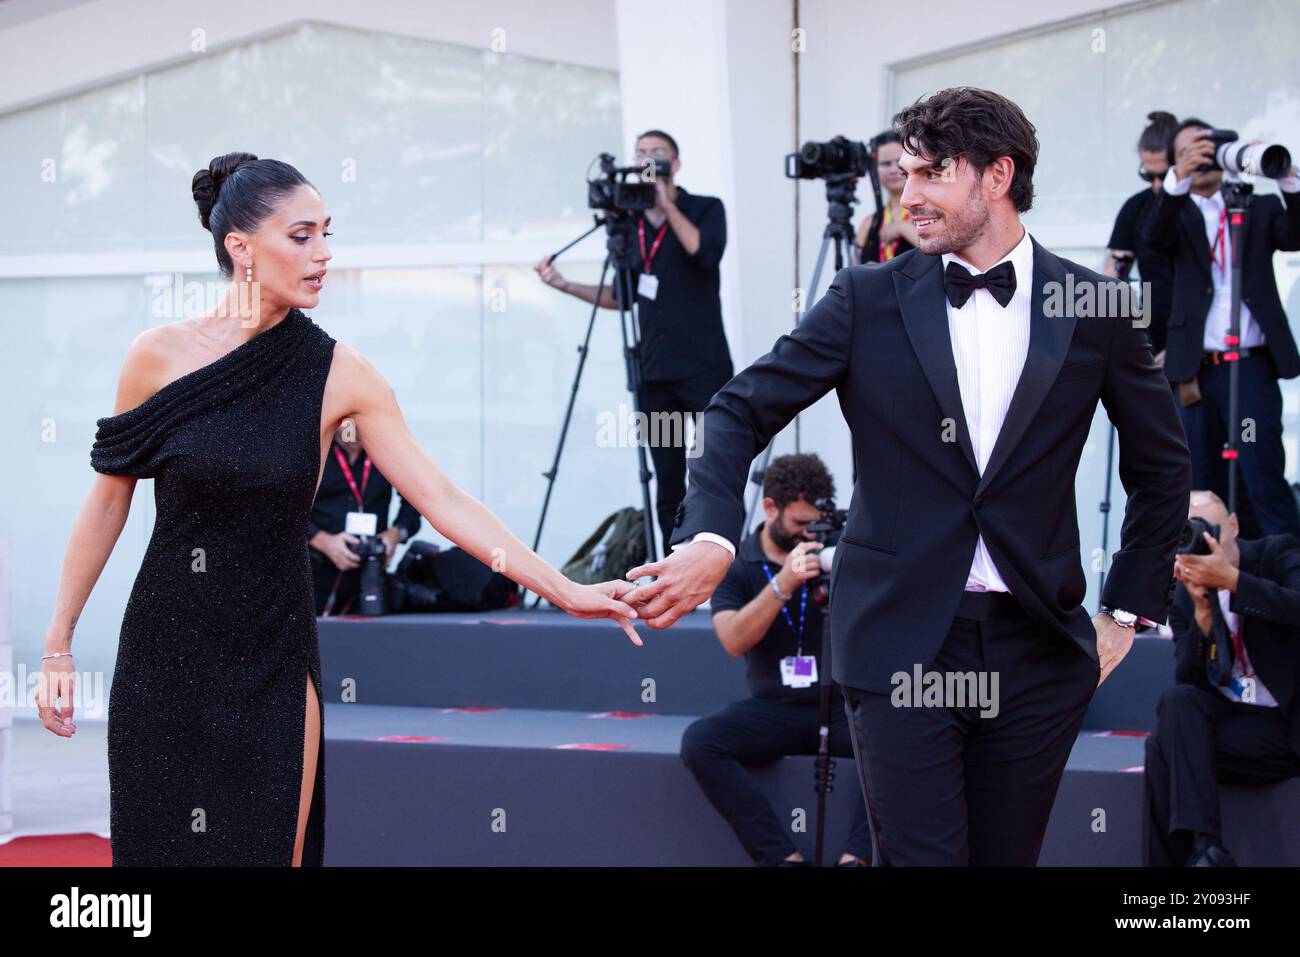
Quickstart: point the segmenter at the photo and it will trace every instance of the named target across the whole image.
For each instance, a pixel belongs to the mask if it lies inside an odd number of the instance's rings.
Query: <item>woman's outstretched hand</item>
[[[588,585],[574,584],[562,607],[569,614],[575,617],[587,619],[600,618],[611,618],[617,621],[635,645],[642,647],[643,643],[629,619],[638,617],[634,607],[621,599],[630,592],[634,592],[636,585],[629,581],[614,580]]]

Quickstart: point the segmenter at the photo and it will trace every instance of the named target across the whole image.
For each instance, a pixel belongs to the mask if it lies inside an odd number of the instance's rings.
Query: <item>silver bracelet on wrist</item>
[[[60,653],[48,654],[43,656],[42,660],[66,656],[69,657],[73,657],[72,653],[68,652],[69,653]]]
[[[788,594],[783,594],[780,590],[774,577],[770,583],[771,591],[784,603],[790,601],[793,596],[792,593]]]

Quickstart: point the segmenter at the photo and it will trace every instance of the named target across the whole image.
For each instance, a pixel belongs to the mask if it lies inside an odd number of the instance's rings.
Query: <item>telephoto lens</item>
[[[1209,132],[1209,140],[1215,144],[1214,159],[1200,168],[1201,172],[1218,169],[1234,174],[1261,175],[1268,178],[1277,179],[1287,176],[1292,166],[1291,155],[1286,147],[1279,143],[1250,142],[1241,139],[1236,130],[1214,129]]]
[[[1216,151],[1216,160],[1219,166],[1226,171],[1237,174],[1246,173],[1260,175],[1273,179],[1285,177],[1291,169],[1292,163],[1290,152],[1284,145],[1277,143],[1252,143],[1236,141],[1220,145]]]

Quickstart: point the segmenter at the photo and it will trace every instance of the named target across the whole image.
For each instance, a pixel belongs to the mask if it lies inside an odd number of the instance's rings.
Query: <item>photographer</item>
[[[1224,341],[1230,327],[1232,250],[1223,187],[1224,171],[1214,164],[1215,150],[1208,123],[1191,118],[1178,125],[1168,150],[1171,167],[1146,227],[1147,242],[1171,258],[1175,275],[1164,366],[1165,375],[1178,387],[1180,412],[1191,455],[1194,485],[1227,496],[1227,467],[1220,453],[1228,430],[1249,421],[1251,434],[1239,436],[1237,465],[1246,495],[1240,505],[1246,535],[1285,533],[1300,535],[1300,512],[1284,475],[1285,457],[1282,441],[1282,401],[1277,379],[1300,375],[1300,358],[1277,289],[1272,260],[1275,250],[1300,251],[1300,177],[1294,167],[1278,181],[1286,205],[1274,195],[1253,195],[1246,214],[1242,268],[1239,350]],[[1238,423],[1229,423],[1230,363],[1224,356],[1239,351]]]
[[[751,697],[695,721],[684,732],[680,754],[714,807],[726,819],[756,864],[774,866],[806,865],[778,817],[743,766],[768,763],[787,755],[816,753],[819,741],[819,686],[794,676],[793,662],[802,655],[816,660],[813,674],[821,675],[822,608],[810,600],[809,582],[821,572],[817,553],[822,547],[806,529],[822,517],[814,502],[834,495],[833,480],[817,455],[797,454],[774,458],[765,473],[763,505],[767,520],[741,543],[738,556],[712,597],[713,622],[719,641],[732,657],[745,656]],[[857,809],[847,847],[838,863],[848,866],[866,866],[871,861],[871,835],[860,788],[853,791]],[[830,754],[851,759],[852,753],[844,708],[831,707]]]
[[[1172,113],[1158,111],[1148,114],[1149,125],[1143,130],[1137,145],[1139,157],[1138,175],[1149,185],[1128,198],[1119,211],[1108,244],[1108,255],[1104,273],[1109,276],[1128,279],[1128,270],[1136,262],[1142,283],[1149,283],[1149,301],[1143,303],[1150,322],[1147,332],[1157,364],[1163,363],[1173,286],[1173,268],[1167,257],[1146,241],[1145,226],[1153,210],[1169,168],[1168,149],[1178,121]]]
[[[1223,845],[1216,782],[1262,784],[1300,775],[1300,556],[1300,541],[1287,534],[1252,540],[1238,539],[1238,519],[1212,491],[1193,491],[1191,496],[1189,540],[1176,561],[1175,576],[1179,581],[1169,619],[1175,645],[1175,685],[1164,692],[1159,700],[1157,729],[1146,741],[1145,782],[1148,817],[1148,863],[1152,865],[1229,866],[1235,862]]]
[[[402,499],[395,523],[389,527],[388,517],[394,492],[392,485],[372,464],[348,422],[336,432],[327,456],[309,522],[309,541],[317,616],[345,613],[358,594],[360,586],[359,557],[350,546],[357,544],[359,537],[345,532],[347,513],[359,511],[376,515],[376,537],[385,544],[384,568],[390,563],[397,546],[412,538],[420,529],[423,520],[414,506]]]
[[[633,274],[640,333],[641,387],[636,398],[640,410],[652,420],[655,413],[673,413],[695,419],[718,389],[732,377],[733,369],[721,316],[719,264],[727,241],[724,206],[718,198],[691,194],[674,182],[680,165],[677,143],[669,134],[653,129],[641,135],[636,142],[636,164],[643,165],[657,161],[670,163],[670,173],[655,178],[657,198],[654,208],[637,213]],[[649,448],[657,477],[656,510],[665,545],[672,531],[675,511],[685,494],[686,449],[659,442]],[[568,281],[546,256],[535,268],[545,283],[589,303],[595,303],[597,286]],[[599,306],[617,310],[619,303],[613,287],[603,288]]]

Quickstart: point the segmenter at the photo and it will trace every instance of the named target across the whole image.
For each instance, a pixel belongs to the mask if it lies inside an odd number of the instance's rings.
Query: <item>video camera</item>
[[[590,209],[614,213],[628,213],[652,209],[656,202],[656,189],[655,182],[658,177],[671,175],[671,161],[657,160],[636,166],[617,167],[612,154],[602,153],[597,157],[602,175],[588,178],[588,205]]]

